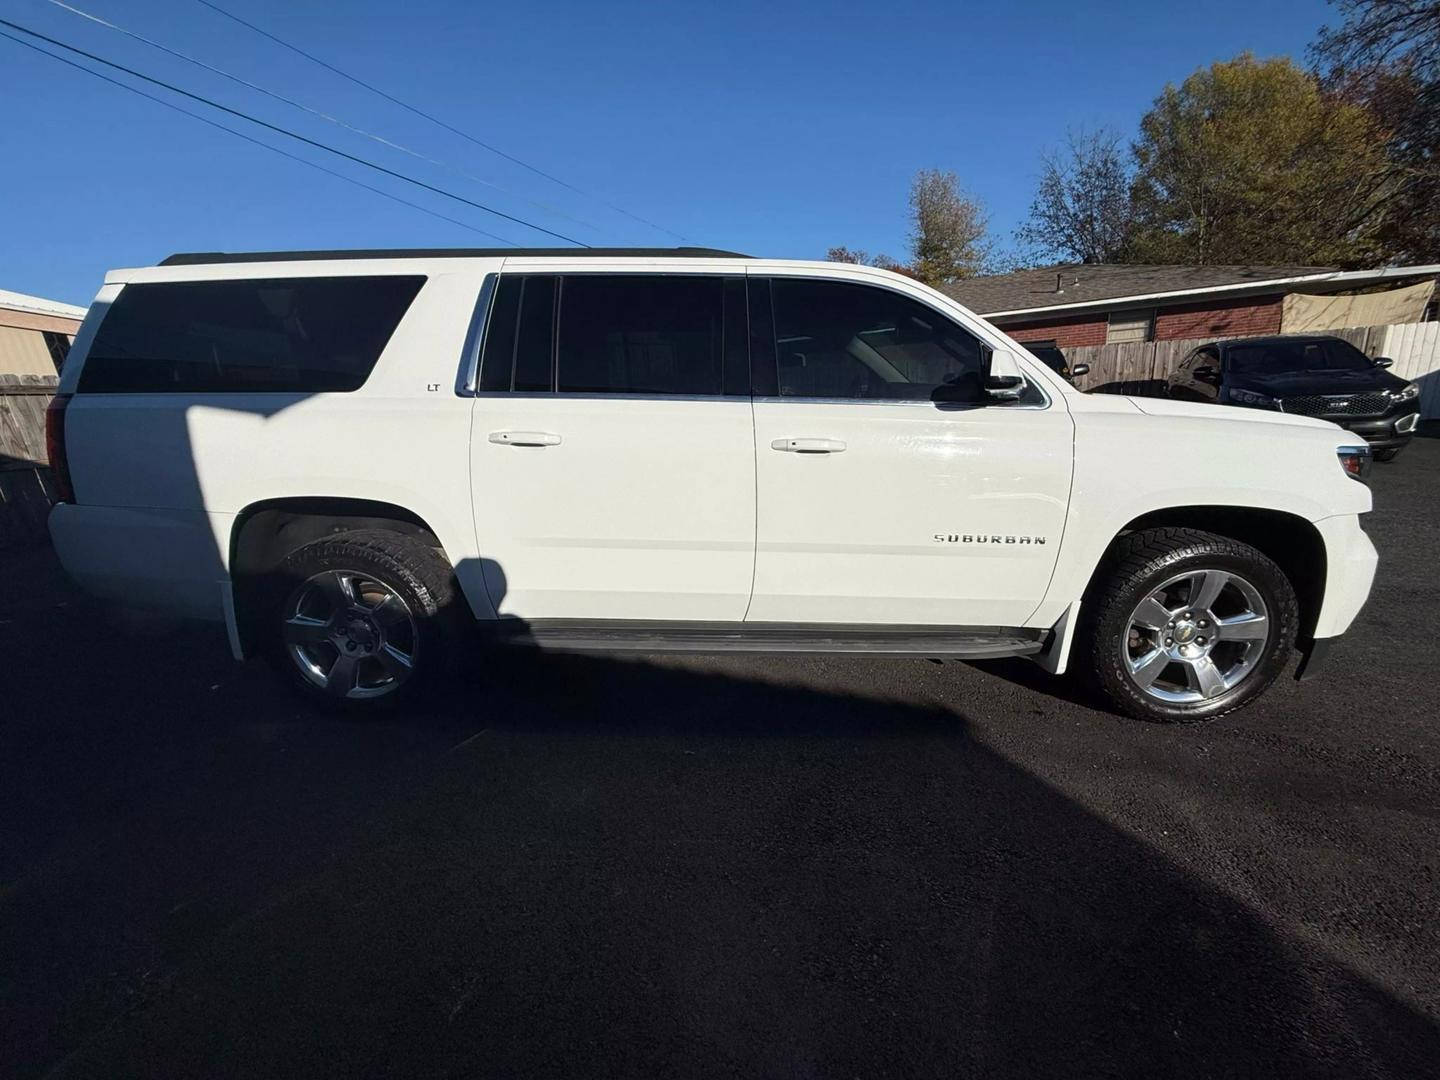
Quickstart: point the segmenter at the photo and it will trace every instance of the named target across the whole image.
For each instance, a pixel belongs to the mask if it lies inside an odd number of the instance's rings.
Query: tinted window
[[[556,288],[556,278],[548,276],[525,278],[520,301],[517,338],[515,346],[512,390],[549,392],[553,389],[553,341]]]
[[[481,365],[479,389],[483,391],[510,391],[549,392],[553,390],[554,311],[559,279],[552,275],[508,275],[502,277],[489,317]]]
[[[478,388],[482,391],[507,391],[511,389],[519,309],[526,278],[518,276],[502,276],[489,312],[485,334]]]
[[[985,401],[983,348],[974,337],[929,307],[887,290],[856,284],[777,278],[772,284],[779,390],[781,396],[859,399]]]
[[[630,275],[577,275],[564,278],[559,308],[557,388],[562,392],[715,395],[722,393],[723,319],[723,277],[702,277]]]
[[[296,278],[127,285],[109,308],[86,359],[78,388],[82,392],[323,392],[355,390],[363,384],[425,279],[418,276],[390,277]]]
[[[1360,350],[1340,339],[1310,339],[1230,345],[1227,351],[1230,370],[1237,374],[1263,375],[1331,370],[1362,371],[1372,368],[1373,364]]]
[[[1218,358],[1216,351],[1210,348],[1200,348],[1191,353],[1181,365],[1181,370],[1192,371],[1198,367],[1207,366],[1214,366]]]

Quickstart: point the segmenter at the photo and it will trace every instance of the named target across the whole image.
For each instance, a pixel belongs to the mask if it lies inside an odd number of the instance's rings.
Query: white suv
[[[1335,425],[1293,416],[1079,393],[1012,340],[945,296],[898,274],[859,266],[754,259],[718,251],[562,249],[175,255],[157,267],[111,272],[79,332],[50,415],[53,466],[64,497],[49,525],[67,571],[97,594],[227,623],[234,654],[269,653],[304,693],[355,708],[391,703],[432,685],[462,650],[493,642],[569,649],[807,652],[966,658],[1029,656],[1056,674],[1075,664],[1121,709],[1149,720],[1212,718],[1252,700],[1274,680],[1297,643],[1309,661],[1347,628],[1367,597],[1377,559],[1358,517],[1370,509],[1367,450]]]

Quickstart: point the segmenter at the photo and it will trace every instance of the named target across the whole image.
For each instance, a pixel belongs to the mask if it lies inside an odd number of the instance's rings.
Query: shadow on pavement
[[[1381,988],[1274,930],[1263,918],[974,740],[963,715],[910,702],[748,677],[739,661],[720,672],[687,663],[476,654],[472,670],[443,701],[416,715],[350,723],[293,709],[274,678],[228,664],[216,631],[132,624],[120,649],[113,624],[71,593],[43,588],[43,558],[0,615],[0,645],[11,660],[2,739],[5,811],[0,858],[0,1071],[22,1076],[488,1075],[492,1076],[1419,1075],[1440,1055],[1436,1026]]]

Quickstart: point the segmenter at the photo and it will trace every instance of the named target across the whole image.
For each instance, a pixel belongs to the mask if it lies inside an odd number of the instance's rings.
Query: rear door
[[[490,597],[502,618],[742,621],[753,576],[755,512],[754,438],[747,363],[744,278],[739,275],[576,272],[572,273],[504,273],[498,284],[484,342],[471,441],[475,523]]]
[[[1044,596],[1060,545],[1071,481],[1073,426],[1061,399],[1033,389],[1020,402],[999,405],[983,392],[990,350],[977,334],[918,298],[887,287],[832,279],[777,276],[751,279],[751,313],[757,383],[755,409],[758,513],[755,585],[747,620],[764,622],[982,626],[1022,626]]]

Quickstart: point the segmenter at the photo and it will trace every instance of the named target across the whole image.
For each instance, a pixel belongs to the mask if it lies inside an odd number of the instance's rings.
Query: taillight
[[[47,454],[57,503],[73,503],[75,499],[69,471],[65,440],[65,415],[72,396],[68,394],[56,394],[47,407],[45,425]]]
[[[1337,457],[1342,468],[1350,477],[1363,482],[1367,482],[1372,466],[1372,452],[1367,444],[1357,446],[1346,446],[1337,448]]]

